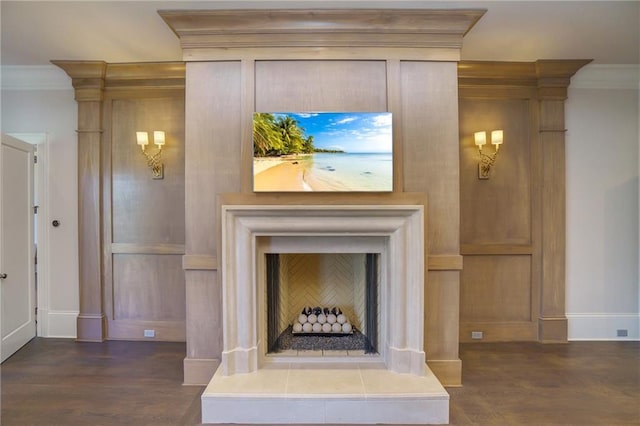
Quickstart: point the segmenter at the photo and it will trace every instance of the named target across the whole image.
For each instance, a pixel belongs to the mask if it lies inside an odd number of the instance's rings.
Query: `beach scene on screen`
[[[389,112],[276,112],[270,113],[254,113],[253,120],[253,191],[258,192],[388,192],[393,191],[392,116]]]

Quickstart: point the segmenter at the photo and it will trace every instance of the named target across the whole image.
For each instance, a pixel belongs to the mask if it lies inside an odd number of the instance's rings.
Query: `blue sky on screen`
[[[309,113],[283,113],[274,115],[288,115],[294,118],[305,131],[305,136],[314,135],[314,147],[324,149],[338,149],[350,153],[392,153],[392,114],[387,112],[369,113],[354,112],[346,113],[311,112]]]

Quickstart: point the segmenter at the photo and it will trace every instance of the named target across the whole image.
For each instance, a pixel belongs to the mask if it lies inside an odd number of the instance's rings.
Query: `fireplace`
[[[221,205],[221,270],[223,318],[223,348],[221,364],[203,395],[203,423],[446,423],[448,419],[448,395],[426,365],[423,346],[424,320],[425,218],[423,205],[235,205]],[[268,323],[269,267],[274,255],[319,256],[342,254],[351,259],[370,257],[375,260],[376,346],[375,354],[362,350],[352,354],[339,352],[328,357],[317,352],[278,355],[270,353]],[[259,419],[251,414],[260,403],[264,403]],[[292,410],[291,401],[301,402],[303,408]],[[297,379],[311,385],[312,389],[301,387]],[[367,297],[359,303],[372,303]]]
[[[380,333],[379,308],[380,270],[379,253],[342,253],[338,252],[318,253],[279,253],[272,249],[265,256],[267,355],[272,357],[311,356],[344,356],[377,355],[378,337]],[[258,282],[262,280],[262,271],[258,270]]]

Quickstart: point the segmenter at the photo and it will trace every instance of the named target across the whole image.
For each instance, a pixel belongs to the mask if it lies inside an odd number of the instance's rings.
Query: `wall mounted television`
[[[388,112],[256,112],[253,116],[253,192],[393,192],[392,114]]]

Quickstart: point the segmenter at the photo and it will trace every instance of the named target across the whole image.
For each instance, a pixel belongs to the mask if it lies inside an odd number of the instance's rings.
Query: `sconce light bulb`
[[[158,146],[160,150],[165,143],[165,132],[163,131],[154,131],[154,144]]]
[[[145,146],[149,143],[148,138],[148,133],[146,132],[138,131],[137,130],[136,135],[137,144],[141,146],[141,148],[144,152]]]
[[[474,133],[474,137],[475,145],[478,146],[478,150],[482,150],[483,145],[487,144],[486,143],[486,132],[484,131],[479,131],[481,132],[476,132]]]
[[[499,147],[503,142],[503,130],[495,130],[491,132],[491,143],[496,146],[496,149],[500,148]]]

